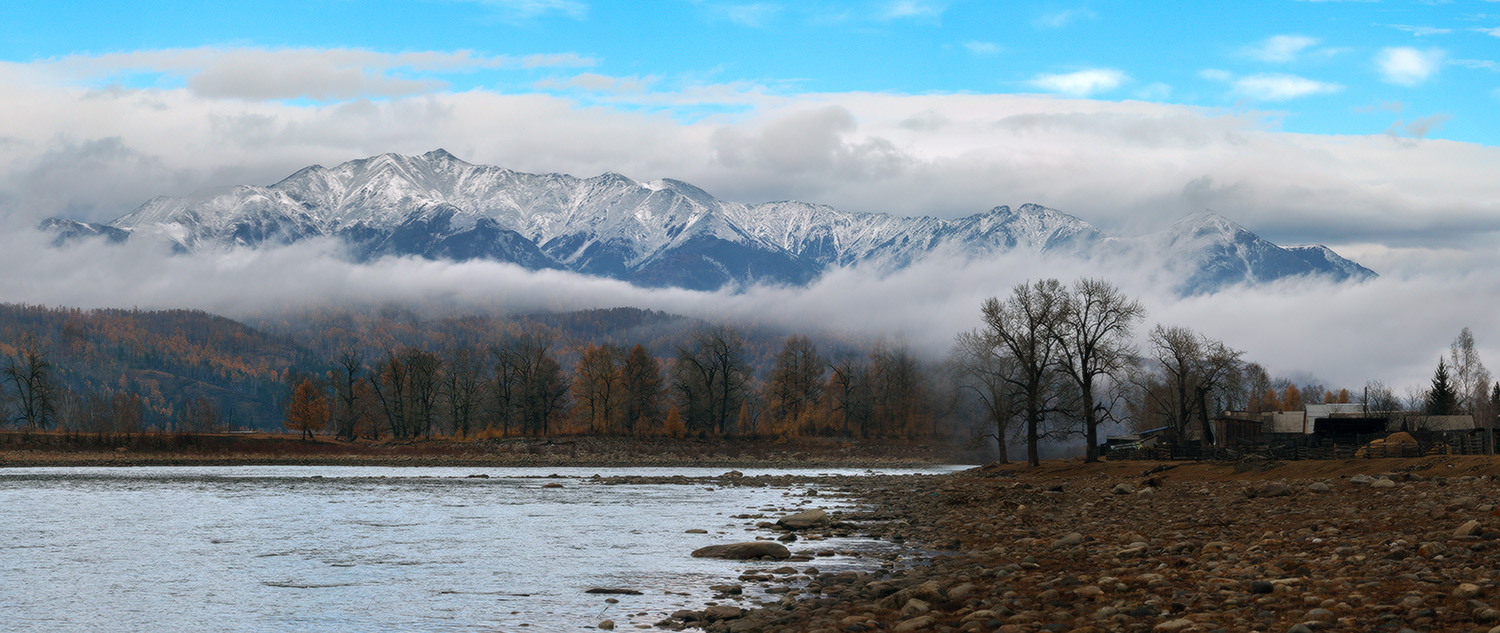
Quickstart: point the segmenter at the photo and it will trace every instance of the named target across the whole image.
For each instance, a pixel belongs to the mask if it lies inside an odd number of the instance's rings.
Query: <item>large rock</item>
[[[828,523],[829,518],[826,512],[821,509],[814,509],[790,515],[783,517],[777,521],[777,525],[790,530],[794,530],[805,529]]]
[[[779,543],[768,541],[753,541],[747,542],[709,546],[695,550],[691,553],[691,557],[704,558],[716,558],[738,560],[749,560],[767,557],[779,560],[787,559],[791,556],[790,551],[784,546]]]

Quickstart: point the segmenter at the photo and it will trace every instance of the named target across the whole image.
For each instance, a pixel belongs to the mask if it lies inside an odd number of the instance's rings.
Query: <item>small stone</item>
[[[1181,631],[1190,628],[1194,625],[1194,621],[1184,618],[1179,618],[1162,622],[1153,627],[1152,631],[1159,631],[1172,632]]]
[[[1334,622],[1337,618],[1333,612],[1327,609],[1317,608],[1307,612],[1304,618],[1308,621],[1328,623]]]
[[[1155,492],[1154,488],[1146,487],[1148,488],[1143,488],[1135,493],[1138,498],[1147,499],[1154,497]]]
[[[604,630],[613,630],[616,626],[614,620],[604,620],[597,625],[597,628]]]
[[[1265,581],[1252,581],[1250,584],[1250,592],[1253,594],[1271,594],[1274,590],[1274,586],[1272,583]]]
[[[707,534],[707,529],[694,529],[689,529],[685,530],[685,533],[690,534]]]
[[[1111,493],[1118,495],[1126,495],[1134,492],[1133,488],[1129,484],[1123,483],[1119,483],[1111,489]]]
[[[1351,477],[1349,481],[1354,485],[1368,485],[1373,484],[1376,480],[1371,476],[1362,474],[1358,474]]]
[[[1476,520],[1470,520],[1460,526],[1455,530],[1454,535],[1456,537],[1478,536],[1482,531],[1482,525]]]
[[[1077,545],[1083,543],[1084,539],[1083,535],[1077,532],[1068,534],[1053,541],[1050,546],[1053,549]]]
[[[1392,488],[1396,487],[1396,483],[1392,480],[1387,478],[1380,478],[1370,484],[1371,488],[1376,489]]]
[[[1455,598],[1467,600],[1479,596],[1482,590],[1478,585],[1467,583],[1462,583],[1457,586],[1451,594]]]
[[[1313,633],[1312,629],[1307,626],[1307,624],[1299,623],[1294,625],[1288,629],[1287,633]]]
[[[1331,491],[1331,487],[1327,484],[1323,482],[1315,482],[1309,486],[1309,491],[1317,493],[1325,493]]]
[[[909,633],[923,630],[932,626],[936,621],[931,615],[924,615],[906,620],[896,625],[893,630],[897,633]]]

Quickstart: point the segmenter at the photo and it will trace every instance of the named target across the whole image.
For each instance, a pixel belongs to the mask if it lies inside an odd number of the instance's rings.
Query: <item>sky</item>
[[[744,202],[797,199],[858,211],[955,217],[1030,201],[1066,211],[1116,235],[1159,230],[1188,213],[1209,208],[1280,244],[1322,243],[1382,274],[1362,288],[1285,287],[1185,301],[1160,296],[1158,317],[1222,326],[1216,334],[1287,372],[1307,372],[1352,385],[1364,374],[1398,384],[1422,379],[1460,326],[1471,325],[1482,349],[1499,358],[1500,173],[1500,2],[1486,0],[1199,2],[1000,2],[917,0],[775,2],[530,0],[476,0],[44,3],[0,1],[0,223],[13,241],[50,215],[107,222],[156,197],[244,183],[270,184],[310,163],[329,165],[384,152],[418,154],[441,146],[466,160],[527,171],[687,180],[722,198]],[[215,290],[246,267],[243,254],[188,266],[157,262],[146,252],[67,251],[63,260],[13,243],[0,256],[0,300],[245,308]],[[975,320],[966,305],[1057,264],[942,266],[945,312],[914,310],[879,318],[853,311],[869,331],[919,338],[935,348]],[[840,322],[833,307],[934,288],[930,278],[869,278],[842,273],[792,297],[770,289],[764,299],[799,307],[808,320]],[[632,301],[691,312],[738,304],[743,315],[765,313],[749,303],[762,295],[692,299],[573,280],[569,305]],[[314,249],[299,254],[321,263],[328,287],[360,287],[359,274]],[[402,274],[432,273],[458,293],[474,270],[413,263]],[[1350,321],[1386,332],[1378,354],[1346,327]],[[100,261],[131,280],[95,275]]]

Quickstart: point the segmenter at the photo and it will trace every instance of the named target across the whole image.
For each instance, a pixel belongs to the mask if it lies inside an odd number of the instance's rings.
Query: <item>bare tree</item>
[[[0,376],[11,386],[15,408],[14,422],[26,430],[43,430],[50,426],[55,416],[57,389],[52,377],[52,365],[34,343],[28,342],[14,357],[6,358],[6,365],[0,372]]]
[[[867,361],[858,355],[850,353],[843,353],[832,363],[828,394],[831,400],[833,412],[841,418],[843,434],[847,437],[853,437],[857,428],[859,438],[870,438],[870,424],[873,408],[870,379],[870,369]]]
[[[1486,412],[1491,380],[1491,375],[1480,360],[1470,328],[1464,327],[1450,346],[1449,364],[1458,407],[1463,413],[1482,415]]]
[[[765,386],[765,397],[771,422],[783,429],[795,429],[804,418],[804,414],[821,399],[825,385],[826,360],[819,354],[815,345],[805,336],[790,336],[785,341],[782,349],[778,354]]]
[[[982,332],[974,330],[958,334],[949,357],[948,367],[956,389],[971,397],[972,402],[979,408],[992,430],[988,435],[996,440],[998,449],[998,462],[1009,463],[1007,446],[1017,415],[1016,393],[1014,387],[1006,378],[1014,369],[1009,357],[998,353],[996,348],[990,345]]]
[[[1120,382],[1135,362],[1136,351],[1132,341],[1134,327],[1144,316],[1144,307],[1137,301],[1127,298],[1121,291],[1102,279],[1081,279],[1074,283],[1057,317],[1045,324],[1058,346],[1057,366],[1072,382],[1079,392],[1078,410],[1081,415],[1086,443],[1086,462],[1098,461],[1097,425],[1111,414],[1113,407],[1100,401],[1098,390],[1106,382]]]
[[[673,368],[673,385],[677,392],[685,423],[690,430],[707,431],[728,434],[742,407],[750,375],[750,369],[745,358],[744,342],[736,331],[726,326],[717,326],[699,330],[688,345],[679,349]]]
[[[1066,292],[1056,279],[1046,279],[1031,284],[1023,283],[1014,287],[1011,295],[1003,302],[995,298],[987,299],[981,307],[986,327],[984,334],[988,343],[1010,358],[1015,370],[1004,379],[1017,389],[1019,408],[1026,433],[1028,466],[1040,466],[1039,444],[1047,430],[1044,426],[1053,416],[1067,412],[1066,401],[1059,388],[1062,377],[1055,369],[1062,352],[1058,340],[1051,334],[1066,308]]]
[[[441,386],[441,395],[446,407],[450,425],[453,433],[461,437],[468,437],[473,429],[476,412],[480,406],[482,389],[486,381],[485,364],[481,354],[468,345],[457,345],[446,352],[444,356],[445,370],[442,375]]]
[[[1147,389],[1149,397],[1170,399],[1159,403],[1169,414],[1169,419],[1179,439],[1185,433],[1196,412],[1200,427],[1200,445],[1206,449],[1213,441],[1209,396],[1222,387],[1236,381],[1242,352],[1229,348],[1221,341],[1212,339],[1181,326],[1168,327],[1157,325],[1150,334],[1152,353],[1159,369],[1163,372],[1167,390]]]
[[[358,391],[356,387],[364,370],[364,358],[361,352],[351,347],[340,352],[337,358],[337,367],[334,371],[333,382],[338,400],[338,406],[335,417],[335,437],[340,439],[355,440],[358,418]]]
[[[646,425],[654,422],[660,424],[665,396],[661,363],[647,352],[643,345],[636,344],[625,357],[621,367],[621,375],[623,398],[621,405],[621,417],[627,434],[646,430]]]

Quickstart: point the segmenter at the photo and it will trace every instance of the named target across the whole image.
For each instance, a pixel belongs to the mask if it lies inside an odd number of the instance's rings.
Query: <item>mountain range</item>
[[[481,259],[513,263],[528,269],[562,269],[648,286],[709,290],[760,283],[804,285],[837,266],[871,266],[890,272],[935,255],[977,259],[1017,249],[1070,256],[1160,261],[1180,279],[1178,292],[1194,295],[1237,284],[1267,282],[1295,276],[1319,276],[1339,281],[1368,279],[1376,274],[1322,246],[1277,246],[1212,211],[1190,214],[1162,233],[1133,237],[1111,237],[1073,215],[1038,205],[1002,206],[957,219],[851,212],[795,200],[747,204],[720,200],[694,185],[671,178],[642,183],[612,172],[585,179],[563,174],[533,174],[468,163],[440,149],[417,156],[385,154],[328,167],[309,166],[270,186],[242,185],[179,197],[158,197],[106,225],[54,218],[43,223],[59,243],[88,237],[120,241],[150,236],[167,241],[176,252],[282,244],[318,237],[340,238],[354,260],[369,260],[392,255],[457,260]]]

